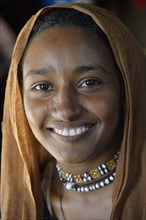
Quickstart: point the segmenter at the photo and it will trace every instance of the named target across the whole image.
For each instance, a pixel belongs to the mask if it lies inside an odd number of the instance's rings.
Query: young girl
[[[14,51],[6,89],[3,125],[2,174],[1,182],[2,188],[1,211],[3,220],[8,219],[24,220],[45,219],[121,219],[125,220],[144,219],[144,169],[145,121],[145,56],[132,35],[122,23],[109,11],[92,5],[84,4],[65,4],[48,7],[41,10],[29,20],[18,37]]]

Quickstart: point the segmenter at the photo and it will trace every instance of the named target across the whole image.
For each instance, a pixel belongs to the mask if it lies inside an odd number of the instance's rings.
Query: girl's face
[[[95,159],[103,151],[108,150],[112,145],[114,137],[115,138],[119,120],[120,104],[120,85],[116,71],[115,63],[110,51],[98,37],[88,32],[83,28],[71,27],[56,27],[47,30],[41,33],[33,39],[25,53],[22,66],[23,78],[23,97],[25,110],[28,121],[34,135],[39,141],[59,162],[70,163],[82,163],[88,160]]]

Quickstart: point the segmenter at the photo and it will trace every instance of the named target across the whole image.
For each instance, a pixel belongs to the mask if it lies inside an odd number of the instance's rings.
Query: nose
[[[53,100],[53,104],[52,115],[56,120],[60,120],[65,122],[70,121],[72,121],[78,118],[81,113],[81,110],[82,108],[78,100],[78,98],[76,94],[70,89],[72,88],[62,88],[55,96]]]

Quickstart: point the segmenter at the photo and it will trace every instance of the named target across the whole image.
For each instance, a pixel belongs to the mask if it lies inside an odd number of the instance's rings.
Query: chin
[[[88,160],[88,158],[80,157],[83,155],[78,156],[80,155],[76,155],[70,154],[68,155],[67,153],[66,155],[62,155],[62,157],[58,156],[60,157],[56,158],[57,161],[61,163],[73,165],[75,164],[79,164],[83,163]]]

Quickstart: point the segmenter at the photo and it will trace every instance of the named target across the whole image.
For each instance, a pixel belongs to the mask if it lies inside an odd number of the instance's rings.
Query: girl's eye
[[[96,86],[100,85],[103,83],[99,80],[95,79],[89,79],[87,80],[82,83],[81,83],[79,87],[83,88],[84,87],[92,88]]]
[[[49,91],[53,89],[53,85],[51,84],[45,83],[41,83],[33,87],[34,90],[43,91]]]

